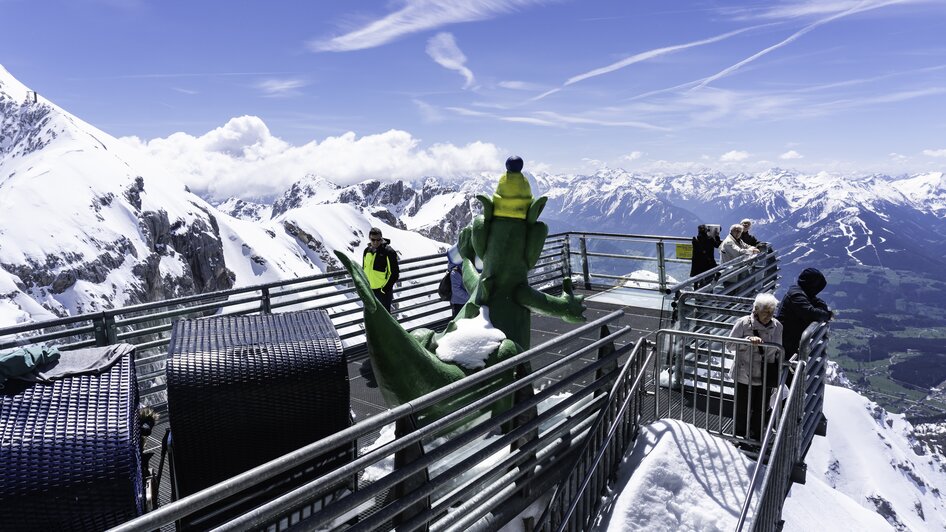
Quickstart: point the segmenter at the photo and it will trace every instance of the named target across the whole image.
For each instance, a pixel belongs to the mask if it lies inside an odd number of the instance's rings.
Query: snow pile
[[[944,530],[946,518],[941,492],[946,486],[946,466],[943,458],[913,438],[913,427],[899,415],[890,414],[851,390],[828,385],[825,400],[829,437],[816,437],[807,456],[808,472],[807,483],[793,485],[782,511],[786,531],[827,530]],[[662,420],[643,428],[634,448],[627,454],[610,498],[594,529],[600,530],[732,530],[736,524],[755,464],[727,441],[688,424],[673,420]]]
[[[635,446],[627,456],[618,474],[618,479],[614,489],[619,493],[601,517],[596,530],[620,531],[635,530],[731,530],[735,528],[753,470],[754,464],[729,442],[711,435],[703,430],[677,420],[661,420],[643,428]]]
[[[439,340],[436,355],[443,361],[457,364],[468,369],[479,369],[485,367],[487,357],[498,348],[501,342],[506,338],[503,332],[493,326],[489,319],[489,307],[483,306],[477,316],[469,319],[461,319],[456,321],[456,329],[446,334]]]
[[[659,289],[659,277],[657,272],[646,270],[637,270],[625,276],[626,279],[621,286],[630,288],[655,289]],[[678,280],[672,276],[666,275],[666,283],[670,285],[678,284]]]

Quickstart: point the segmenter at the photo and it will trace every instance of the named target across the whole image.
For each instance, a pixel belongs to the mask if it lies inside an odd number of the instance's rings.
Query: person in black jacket
[[[756,247],[761,249],[760,244],[763,244],[754,236],[749,233],[752,222],[750,219],[744,219],[739,223],[742,225],[743,229],[742,235],[740,236],[740,240],[747,245],[751,247]]]
[[[826,287],[827,282],[823,274],[815,268],[806,268],[799,276],[796,284],[791,286],[779,305],[775,318],[784,326],[783,343],[786,359],[798,352],[801,337],[805,329],[812,323],[818,321],[829,321],[833,316],[833,312],[829,310],[827,304],[816,296]]]
[[[715,258],[715,249],[719,247],[721,243],[718,233],[711,235],[709,233],[709,228],[702,224],[698,226],[698,235],[692,238],[692,252],[690,277],[696,276],[717,266]],[[697,288],[708,283],[704,282],[694,286]]]
[[[369,232],[369,243],[363,254],[363,268],[371,286],[374,295],[386,310],[390,313],[393,297],[394,286],[399,277],[399,270],[397,252],[390,245],[390,240],[382,237],[382,231],[376,227],[372,227]]]

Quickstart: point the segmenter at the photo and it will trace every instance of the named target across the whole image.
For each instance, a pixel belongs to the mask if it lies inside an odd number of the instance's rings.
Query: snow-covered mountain
[[[136,149],[91,126],[29,90],[0,67],[0,311],[0,325],[47,318],[314,274],[337,267],[333,249],[357,254],[371,226],[382,226],[396,249],[409,257],[442,251],[444,245],[401,227],[384,227],[392,218],[358,203],[287,205],[277,213],[247,204],[231,206],[231,211],[244,216],[255,211],[258,221],[246,221],[217,210]]]

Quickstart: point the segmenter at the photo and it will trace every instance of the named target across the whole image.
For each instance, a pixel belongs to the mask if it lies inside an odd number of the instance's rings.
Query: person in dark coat
[[[692,238],[692,252],[690,278],[705,272],[717,266],[715,258],[715,249],[719,247],[721,242],[718,234],[709,235],[709,228],[702,224],[698,226],[698,235]]]
[[[399,277],[399,269],[397,253],[390,245],[390,240],[383,237],[380,228],[372,227],[369,232],[369,243],[363,254],[363,268],[375,296],[385,309],[390,313],[393,297],[393,288]]]
[[[459,313],[464,304],[469,300],[469,295],[463,283],[462,270],[462,258],[456,245],[447,251],[448,265],[448,269],[450,273],[451,291],[451,296],[450,300],[452,313],[454,319]]]
[[[749,233],[752,223],[751,219],[743,219],[740,223],[743,228],[743,232],[740,238],[741,241],[747,245],[753,247],[759,247],[760,241],[754,236]]]
[[[823,274],[815,268],[806,268],[799,276],[796,284],[791,286],[780,303],[775,317],[784,326],[783,343],[786,358],[798,352],[801,337],[805,329],[813,322],[830,320],[833,316],[826,303],[816,296],[826,287],[827,282]]]

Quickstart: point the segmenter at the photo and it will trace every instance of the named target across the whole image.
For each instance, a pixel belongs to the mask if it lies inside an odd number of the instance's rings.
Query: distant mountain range
[[[0,213],[0,309],[0,324],[75,313],[310,274],[336,267],[331,251],[358,252],[371,225],[382,225],[400,253],[409,256],[441,251],[478,212],[477,193],[491,194],[499,175],[480,175],[454,181],[431,178],[415,182],[369,180],[343,187],[316,176],[303,176],[272,203],[261,204],[234,198],[215,206],[194,194],[141,153],[43,99],[33,102],[26,87],[0,68]],[[616,169],[603,169],[591,175],[528,174],[536,191],[550,198],[542,217],[554,231],[571,230],[690,236],[699,223],[718,223],[725,228],[745,217],[754,219],[753,233],[779,249],[787,277],[803,266],[830,267],[865,265],[908,270],[940,280],[946,279],[946,176],[942,171],[910,176],[803,174],[778,168],[759,174],[726,175],[718,173],[647,176]]]

